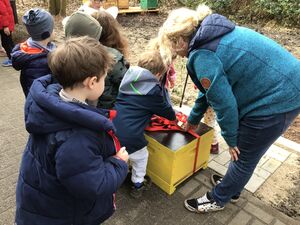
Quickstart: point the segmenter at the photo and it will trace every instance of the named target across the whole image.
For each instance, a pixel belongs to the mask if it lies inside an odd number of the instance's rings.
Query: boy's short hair
[[[159,74],[163,74],[167,71],[167,67],[164,63],[159,51],[157,50],[151,50],[153,51],[148,51],[142,54],[139,58],[138,62],[138,66],[139,66],[150,71],[151,73],[155,75],[159,73]]]
[[[38,8],[34,8],[27,11],[22,18],[22,20],[27,30],[27,31],[33,40],[37,41],[41,41],[46,39],[50,37],[53,32],[54,25],[54,21],[52,16],[50,13],[43,9]]]
[[[53,52],[49,53],[48,60],[49,67],[56,78],[61,85],[65,88],[71,88],[78,84],[82,82],[88,77],[97,76],[99,80],[99,78],[107,74],[107,72],[113,64],[113,59],[111,55],[107,52],[104,46],[99,43],[99,41],[87,36],[72,38],[67,40],[55,50]]]

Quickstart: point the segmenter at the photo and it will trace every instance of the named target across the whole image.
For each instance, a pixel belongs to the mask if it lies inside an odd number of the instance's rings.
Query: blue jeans
[[[300,112],[300,107],[298,109],[285,113],[270,116],[252,117],[246,117],[241,119],[239,124],[238,139],[238,147],[240,151],[239,160],[231,162],[227,171],[221,183],[215,186],[212,190],[212,196],[219,206],[223,206],[230,201],[231,197],[239,194],[252,176],[254,170],[260,159],[281,134],[283,134],[288,127]]]

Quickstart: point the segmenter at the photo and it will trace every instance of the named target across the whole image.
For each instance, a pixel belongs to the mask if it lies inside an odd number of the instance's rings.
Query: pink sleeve
[[[174,66],[174,64],[172,63],[169,68],[167,76],[167,79],[172,82],[174,82],[176,79],[176,72]]]

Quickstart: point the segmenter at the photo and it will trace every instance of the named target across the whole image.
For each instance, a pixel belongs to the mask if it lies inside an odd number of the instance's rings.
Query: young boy
[[[27,96],[30,88],[34,80],[40,77],[51,73],[51,72],[48,66],[47,57],[48,53],[55,49],[55,44],[51,42],[53,33],[54,23],[53,18],[50,13],[42,9],[35,8],[37,9],[31,9],[25,13],[22,19],[25,25],[28,32],[31,37],[23,43],[16,45],[12,52],[12,63],[13,67],[17,70],[21,70],[20,78],[20,82],[25,96]]]
[[[150,51],[141,55],[137,67],[130,67],[126,73],[121,83],[118,97],[115,104],[115,108],[118,113],[113,122],[117,129],[117,135],[122,145],[126,147],[129,153],[129,159],[132,166],[132,173],[131,180],[133,183],[133,188],[131,194],[133,197],[138,198],[142,196],[142,192],[148,188],[150,182],[149,178],[145,179],[148,156],[147,146],[147,142],[144,136],[144,130],[151,118],[155,114],[164,117],[170,120],[176,120],[175,113],[171,105],[167,102],[163,96],[163,86],[161,86],[160,81],[167,69],[158,51]]]
[[[26,128],[30,135],[23,155],[16,193],[16,224],[35,224],[52,225],[56,224],[73,225],[98,225],[111,216],[115,209],[114,194],[127,175],[128,165],[127,167],[128,154],[124,147],[119,150],[120,146],[114,132],[114,127],[110,119],[109,111],[101,110],[87,104],[86,100],[96,100],[103,93],[105,76],[112,62],[111,58],[99,42],[89,37],[81,37],[68,40],[49,55],[49,65],[59,84],[52,84],[50,75],[44,76],[34,81],[26,101],[25,108]]]

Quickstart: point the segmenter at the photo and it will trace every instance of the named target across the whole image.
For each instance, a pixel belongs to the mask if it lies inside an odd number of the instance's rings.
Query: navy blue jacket
[[[20,81],[23,91],[24,95],[27,96],[30,88],[34,80],[40,77],[52,73],[48,65],[47,55],[50,52],[44,49],[35,47],[30,47],[27,41],[21,44],[17,44],[12,51],[11,55],[12,57],[12,64],[15,70],[21,70],[20,77]]]
[[[62,101],[58,94],[62,87],[58,84],[51,84],[51,76],[47,75],[34,81],[25,104],[25,114],[26,128],[30,135],[22,159],[16,193],[16,224],[21,225],[84,225],[99,224],[111,216],[114,211],[113,195],[126,177],[128,168],[125,162],[114,157],[116,150],[112,139],[108,132],[114,130],[113,124],[105,115],[108,111],[100,110],[90,106],[78,103],[71,103]]]
[[[138,150],[144,147],[148,144],[144,136],[144,130],[150,121],[151,117],[155,114],[174,121],[176,118],[175,113],[172,107],[164,97],[163,94],[163,88],[157,78],[149,71],[140,67],[131,66],[127,71],[121,83],[119,93],[115,104],[115,108],[117,111],[117,115],[113,122],[117,130],[116,133],[123,147],[124,145],[129,154],[133,153]]]

